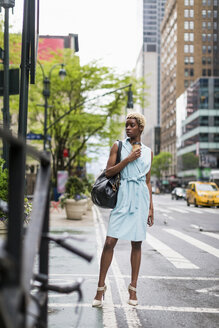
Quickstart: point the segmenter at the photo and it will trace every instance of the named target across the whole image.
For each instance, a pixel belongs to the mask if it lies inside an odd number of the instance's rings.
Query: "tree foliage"
[[[124,114],[127,100],[127,90],[119,90],[116,92],[102,97],[98,97],[120,87],[133,83],[133,87],[135,102],[140,101],[140,94],[143,86],[143,82],[138,82],[128,76],[118,76],[110,67],[100,66],[96,61],[85,65],[80,65],[79,58],[68,51],[63,53],[55,54],[53,61],[43,63],[44,74],[50,77],[50,90],[48,124],[48,134],[52,137],[51,150],[53,166],[53,177],[56,180],[58,170],[67,170],[72,171],[78,166],[83,166],[85,162],[89,160],[87,150],[96,152],[98,147],[108,144],[120,136],[124,122],[121,122],[121,115]],[[44,108],[36,105],[45,103],[42,94],[42,84],[43,76],[39,65],[37,69],[36,85],[30,87],[29,120],[29,131],[37,133],[42,132],[44,118],[43,114]],[[59,67],[54,67],[55,64],[64,62],[65,68],[67,74],[65,80],[62,82],[58,75]],[[63,157],[63,153],[64,149],[68,149],[69,157]],[[60,120],[56,121],[66,113],[69,113]],[[91,98],[96,98],[92,102]]]
[[[152,164],[151,173],[151,174],[155,176],[160,180],[161,178],[166,172],[171,164],[172,160],[172,154],[168,152],[162,152],[155,156],[154,156]]]
[[[187,153],[182,155],[182,170],[186,170],[195,169],[199,166],[199,157],[192,153]]]

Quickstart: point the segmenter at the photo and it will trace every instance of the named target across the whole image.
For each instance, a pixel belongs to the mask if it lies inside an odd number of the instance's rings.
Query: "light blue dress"
[[[149,171],[151,166],[151,149],[143,144],[141,143],[141,157],[130,163],[120,172],[121,176],[121,181],[118,193],[117,204],[115,208],[111,211],[108,228],[107,235],[108,236],[120,239],[134,241],[143,241],[146,237],[146,231],[150,202],[150,197],[148,188],[146,184],[146,175]],[[127,157],[132,150],[132,146],[127,138],[122,142],[121,159],[122,160]]]

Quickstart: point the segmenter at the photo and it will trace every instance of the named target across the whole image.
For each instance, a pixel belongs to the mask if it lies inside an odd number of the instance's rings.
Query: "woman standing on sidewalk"
[[[146,225],[152,226],[154,221],[153,213],[152,192],[150,180],[150,175],[151,163],[153,158],[153,154],[150,148],[141,143],[141,137],[145,124],[144,116],[138,113],[130,113],[126,119],[126,131],[127,137],[122,143],[121,158],[121,162],[115,165],[117,156],[118,146],[116,142],[111,149],[110,155],[107,163],[106,172],[107,177],[115,176],[119,171],[121,174],[121,181],[119,189],[116,207],[111,211],[107,235],[101,258],[99,278],[97,292],[92,305],[94,307],[102,307],[102,299],[106,291],[105,278],[113,257],[113,251],[118,239],[128,240],[131,241],[132,250],[131,251],[131,282],[128,287],[129,295],[129,299],[128,303],[133,306],[137,305],[136,288],[141,259],[141,246],[142,242],[146,237]]]

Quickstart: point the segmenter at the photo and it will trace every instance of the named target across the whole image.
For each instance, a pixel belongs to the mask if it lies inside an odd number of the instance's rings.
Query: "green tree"
[[[155,176],[160,180],[165,173],[168,169],[171,164],[172,160],[172,154],[168,152],[162,152],[155,156],[154,156],[152,164],[151,173],[151,174]]]
[[[182,157],[182,170],[186,170],[195,169],[199,166],[199,157],[192,153],[186,153],[188,154],[183,154]]]
[[[127,100],[127,90],[121,90],[90,102],[91,98],[107,93],[113,90],[132,83],[135,103],[142,100],[143,81],[138,82],[129,76],[119,76],[109,67],[101,66],[96,62],[92,62],[86,65],[80,65],[79,58],[69,51],[65,51],[64,54],[61,52],[55,55],[52,61],[42,63],[47,76],[54,64],[64,62],[67,75],[64,81],[61,81],[58,75],[59,68],[53,70],[51,76],[48,126],[52,125],[59,118],[64,114],[68,112],[69,114],[55,124],[48,130],[48,134],[52,136],[51,151],[52,157],[53,177],[56,181],[58,170],[72,170],[79,165],[82,166],[88,159],[86,149],[88,148],[96,153],[97,147],[105,146],[120,136],[124,122],[121,122],[121,114],[124,114]],[[37,84],[30,87],[29,110],[29,130],[36,133],[42,133],[44,118],[43,113],[44,109],[36,104],[43,104],[44,100],[42,96],[42,72],[38,66],[36,78]],[[63,158],[63,149],[68,149],[69,153],[69,157]]]

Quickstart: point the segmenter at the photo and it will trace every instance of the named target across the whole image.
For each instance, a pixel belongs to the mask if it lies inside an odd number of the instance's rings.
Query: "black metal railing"
[[[0,128],[0,137],[9,144],[9,167],[8,206],[4,205],[8,212],[8,226],[7,237],[4,243],[0,238],[0,328],[20,328],[47,327],[48,293],[49,289],[60,293],[70,293],[76,291],[79,297],[79,302],[82,298],[81,279],[69,285],[61,286],[49,284],[49,242],[52,241],[88,261],[92,261],[92,256],[89,255],[72,246],[68,241],[68,236],[54,236],[49,233],[49,209],[50,201],[49,197],[50,185],[50,159],[48,153],[41,153],[24,142],[22,138],[13,137],[9,131]],[[23,226],[24,218],[24,200],[25,178],[25,162],[26,154],[33,156],[40,162],[40,168],[38,172],[36,185],[34,193],[31,217],[28,227],[24,230]],[[38,272],[34,272],[35,262],[37,255],[39,259]],[[36,294],[30,293],[34,285],[36,288],[35,282],[37,282],[37,290]]]

